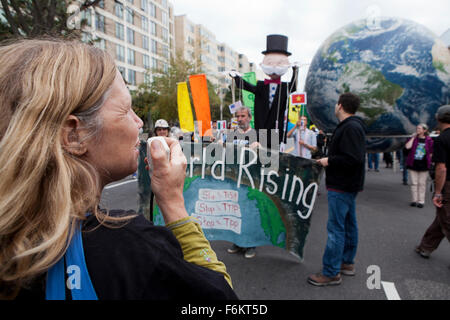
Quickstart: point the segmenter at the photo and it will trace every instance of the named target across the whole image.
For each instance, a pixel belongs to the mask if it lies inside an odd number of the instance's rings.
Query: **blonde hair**
[[[63,125],[70,114],[78,116],[84,127],[91,131],[91,136],[97,136],[101,126],[101,119],[98,112],[116,76],[114,60],[104,51],[77,41],[66,41],[51,39],[38,40],[23,40],[0,47],[0,103],[2,116],[0,123],[0,297],[14,297],[27,281],[45,272],[65,253],[77,222],[84,219],[87,211],[94,213],[101,222],[109,219],[97,209],[100,196],[100,183],[98,174],[94,167],[80,157],[73,156],[63,149],[61,138]]]
[[[420,123],[418,126],[422,127],[422,128],[424,131],[424,135],[427,136],[429,135],[429,130],[428,126],[424,123]]]

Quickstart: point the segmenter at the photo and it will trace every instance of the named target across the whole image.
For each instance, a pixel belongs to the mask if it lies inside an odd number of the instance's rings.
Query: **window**
[[[143,57],[143,66],[145,69],[149,69],[150,67],[150,59],[148,55],[144,54]]]
[[[142,16],[142,23],[141,27],[144,31],[148,32],[148,18],[144,16]]]
[[[156,54],[158,50],[157,50],[158,48],[157,43],[156,41],[152,39],[151,42],[151,52],[155,54]]]
[[[122,4],[118,2],[115,2],[115,14],[118,18],[123,19],[123,13],[124,9]]]
[[[135,51],[129,48],[127,50],[128,61],[127,59],[128,64],[135,65]]]
[[[126,68],[122,67],[123,66],[118,66],[118,69],[121,74],[124,80],[125,78],[126,80]]]
[[[157,27],[155,22],[151,21],[151,28],[150,32],[151,34],[156,36],[157,32],[156,29]]]
[[[142,45],[143,49],[148,50],[149,50],[149,40],[148,36],[142,35]]]
[[[151,65],[152,69],[156,70],[157,68],[157,59],[156,58],[152,58],[152,67]]]
[[[131,44],[134,44],[135,43],[134,36],[134,30],[133,30],[129,28],[127,28],[127,42]]]
[[[124,62],[125,60],[125,51],[124,46],[117,44],[116,45],[116,59],[119,61]]]
[[[105,39],[99,38],[98,40],[94,42],[94,46],[103,50],[106,50],[106,43]]]
[[[167,12],[163,11],[162,12],[162,22],[163,26],[168,26],[169,21],[168,18]]]
[[[92,35],[88,33],[82,32],[81,37],[81,41],[85,43],[91,43],[93,39],[92,40]]]
[[[166,58],[169,58],[169,49],[167,45],[162,45],[162,56]]]
[[[165,40],[163,41],[167,43],[169,38],[168,29],[164,28],[162,28],[162,39]]]
[[[123,24],[117,23],[117,22],[115,23],[116,29],[116,34],[115,34],[118,39],[124,40],[124,28]]]
[[[96,25],[96,30],[105,33],[105,17],[103,15],[96,13],[95,21]]]
[[[134,70],[128,69],[128,83],[132,85],[136,85],[136,71]]]
[[[148,4],[147,0],[141,0],[141,9],[146,13],[148,13]]]
[[[100,0],[98,4],[98,8],[99,7],[103,9],[105,8],[104,0]]]
[[[156,18],[156,5],[152,3],[150,3],[150,16]]]
[[[84,10],[81,12],[82,20],[85,20],[86,26],[92,27],[92,18],[91,11],[89,10]]]
[[[133,24],[134,22],[134,11],[130,8],[127,7],[126,10],[126,18],[127,22]]]

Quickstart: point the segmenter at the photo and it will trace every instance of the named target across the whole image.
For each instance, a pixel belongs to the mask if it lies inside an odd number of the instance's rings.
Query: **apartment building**
[[[196,24],[188,19],[186,15],[175,16],[175,37],[176,41],[175,48],[177,54],[181,54],[186,60],[194,62],[207,76],[208,80],[218,88],[227,88],[231,83],[231,79],[222,72],[230,70],[237,70],[242,73],[252,71],[254,71],[254,65],[248,62],[247,58],[244,54],[240,54],[224,43],[217,40],[213,32],[209,30],[201,24]]]
[[[141,82],[150,82],[152,75],[151,70],[156,69],[164,71],[168,69],[170,58],[175,54],[174,23],[173,5],[166,0],[102,0],[98,7],[92,8],[83,12],[83,16],[87,21],[87,27],[83,36],[84,39],[98,39],[95,45],[109,52],[115,59],[119,70],[129,85],[130,89],[136,89]]]

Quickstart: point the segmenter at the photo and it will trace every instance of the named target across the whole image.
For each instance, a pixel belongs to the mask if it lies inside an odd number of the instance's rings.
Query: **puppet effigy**
[[[291,66],[288,57],[292,54],[287,51],[288,47],[288,37],[281,35],[274,34],[267,36],[266,50],[262,52],[264,59],[260,65],[264,73],[271,78],[263,81],[258,81],[256,85],[252,85],[236,74],[232,74],[238,88],[252,92],[255,96],[254,119],[255,129],[278,129],[279,137],[279,142],[286,142],[285,131],[286,120],[284,122],[286,107],[287,109],[289,95],[296,90],[296,83],[298,71],[298,66],[292,66],[293,72],[291,82],[281,82],[281,76],[285,74]],[[268,142],[268,148],[271,145],[269,137]]]

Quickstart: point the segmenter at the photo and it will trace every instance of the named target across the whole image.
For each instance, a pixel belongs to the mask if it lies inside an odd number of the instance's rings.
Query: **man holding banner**
[[[253,147],[255,147],[260,144],[256,141],[249,143],[256,138],[256,134],[255,130],[250,127],[250,122],[252,118],[250,109],[246,107],[241,107],[236,110],[236,116],[238,123],[238,127],[235,132],[240,136],[236,137],[233,141],[228,141],[235,144]],[[255,247],[250,247],[246,248],[240,247],[234,244],[227,251],[232,254],[237,253],[243,250],[245,258],[249,259],[255,257],[256,253]]]

